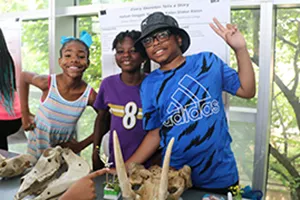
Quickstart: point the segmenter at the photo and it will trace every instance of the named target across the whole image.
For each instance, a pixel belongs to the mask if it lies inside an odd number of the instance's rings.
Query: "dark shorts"
[[[0,120],[0,128],[1,126],[0,133],[0,149],[8,150],[7,140],[7,136],[8,136],[17,132],[20,128],[22,124],[21,118],[14,120]]]

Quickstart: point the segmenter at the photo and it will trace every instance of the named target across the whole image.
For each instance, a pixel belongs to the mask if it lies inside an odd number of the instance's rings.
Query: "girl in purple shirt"
[[[141,69],[142,64],[146,59],[145,52],[137,52],[134,46],[134,42],[140,37],[140,32],[132,30],[130,31],[120,32],[113,41],[112,49],[115,50],[115,58],[117,65],[121,68],[122,72],[119,74],[113,75],[106,78],[102,81],[94,106],[99,111],[95,123],[95,130],[93,160],[93,166],[94,170],[104,167],[104,163],[100,160],[98,149],[101,143],[103,135],[105,134],[109,127],[111,134],[115,129],[119,138],[124,160],[126,161],[136,150],[146,134],[142,126],[142,109],[139,89],[140,91],[140,85],[145,76],[144,72]],[[113,142],[111,136],[109,139],[109,162],[112,162],[114,167]]]

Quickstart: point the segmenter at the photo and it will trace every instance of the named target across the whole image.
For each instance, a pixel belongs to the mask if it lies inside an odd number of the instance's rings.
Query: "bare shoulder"
[[[23,73],[22,71],[21,78],[22,80],[27,83],[35,86],[39,88],[44,91],[48,89],[48,81],[49,75],[41,75],[36,73],[24,71]]]
[[[43,90],[48,90],[48,84],[50,80],[49,77],[49,75],[38,75],[34,77],[33,80],[33,84],[38,87],[42,90],[45,91]]]

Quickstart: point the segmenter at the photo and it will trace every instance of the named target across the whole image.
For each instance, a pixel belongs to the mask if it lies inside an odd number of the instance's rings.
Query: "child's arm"
[[[60,143],[59,145],[64,148],[70,148],[73,152],[77,154],[78,153],[79,153],[85,148],[92,143],[93,139],[93,134],[92,134],[83,140],[79,142],[75,139],[74,138],[70,141],[68,142]]]
[[[214,18],[213,20],[216,25],[210,24],[210,27],[221,37],[225,40],[230,47],[234,50],[236,57],[238,65],[238,74],[240,81],[241,85],[239,89],[237,90],[236,95],[240,97],[247,98],[251,98],[255,96],[256,89],[255,86],[255,77],[253,68],[251,60],[247,49],[245,40],[243,36],[237,28],[236,26],[229,24],[227,24],[226,28],[221,25],[218,20]]]
[[[245,98],[250,98],[254,97],[256,92],[255,81],[255,76],[252,64],[247,48],[245,47],[244,49],[240,49],[235,51],[235,53],[238,65],[238,73],[241,85],[236,94],[237,96]]]
[[[96,197],[96,193],[95,184],[93,180],[95,178],[99,176],[101,176],[108,172],[108,169],[103,169],[96,171],[89,174],[78,180],[74,183],[71,186],[59,199],[60,200],[94,200]]]
[[[30,84],[35,86],[41,89],[43,93],[43,97],[48,94],[47,93],[49,88],[48,87],[48,76],[46,75],[39,75],[35,73],[29,72],[25,72],[25,71],[21,73],[20,78],[20,91],[19,89],[20,95],[21,106],[22,118],[22,122],[24,130],[30,130],[34,128],[34,115],[31,114],[30,111],[28,103],[29,90],[29,86]]]
[[[94,170],[99,169],[104,167],[104,163],[100,160],[100,157],[99,152],[102,139],[104,135],[108,132],[110,125],[110,113],[106,110],[102,110],[102,109],[98,111],[97,119],[96,117],[94,128],[94,136],[93,145],[94,143],[92,159],[93,161],[93,168]]]
[[[96,108],[94,107],[94,103],[96,99],[97,95],[97,94],[93,88],[92,87],[91,92],[89,96],[88,103],[89,106],[92,106],[96,113],[98,112]]]
[[[78,142],[74,139],[69,142],[59,144],[63,147],[67,147],[71,149],[75,153],[79,153],[81,151],[93,142],[94,135],[93,133],[83,140],[79,142]],[[96,111],[96,110],[93,105],[94,102],[96,98],[97,94],[93,88],[92,87],[90,94],[89,93],[88,105],[93,107],[94,110]]]
[[[132,156],[127,160],[125,164],[128,165],[128,164],[133,162],[138,163],[143,163],[149,159],[157,150],[159,146],[160,142],[160,137],[159,132],[160,128],[156,128],[156,129],[149,131],[138,148]]]
[[[85,139],[79,142],[78,144],[79,148],[79,152],[85,148],[93,142],[94,135],[93,133]],[[97,113],[97,111],[94,107],[93,105],[96,98],[97,94],[93,88],[92,87],[89,97],[88,101],[88,105],[93,107],[93,108]]]

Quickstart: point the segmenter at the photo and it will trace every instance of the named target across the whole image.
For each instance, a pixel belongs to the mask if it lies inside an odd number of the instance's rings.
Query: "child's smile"
[[[164,49],[158,49],[158,50],[154,52],[155,57],[156,56],[160,56],[164,54]]]
[[[72,66],[67,66],[65,72],[71,76],[81,76],[87,68],[87,64],[86,66],[78,66],[70,65]],[[63,69],[65,68],[63,67],[62,67]]]
[[[149,57],[153,59],[155,61],[159,63],[160,63],[165,60],[168,59],[170,52],[169,54],[168,46],[164,45],[164,43],[160,44],[156,44],[156,46],[153,46],[151,51],[149,47],[147,50],[149,53]]]
[[[79,66],[71,66],[66,68],[70,69],[72,71],[76,71],[74,72],[79,71],[83,71],[81,70],[85,67]]]
[[[125,66],[126,65],[130,66],[132,64],[130,60],[126,60],[122,62]]]

